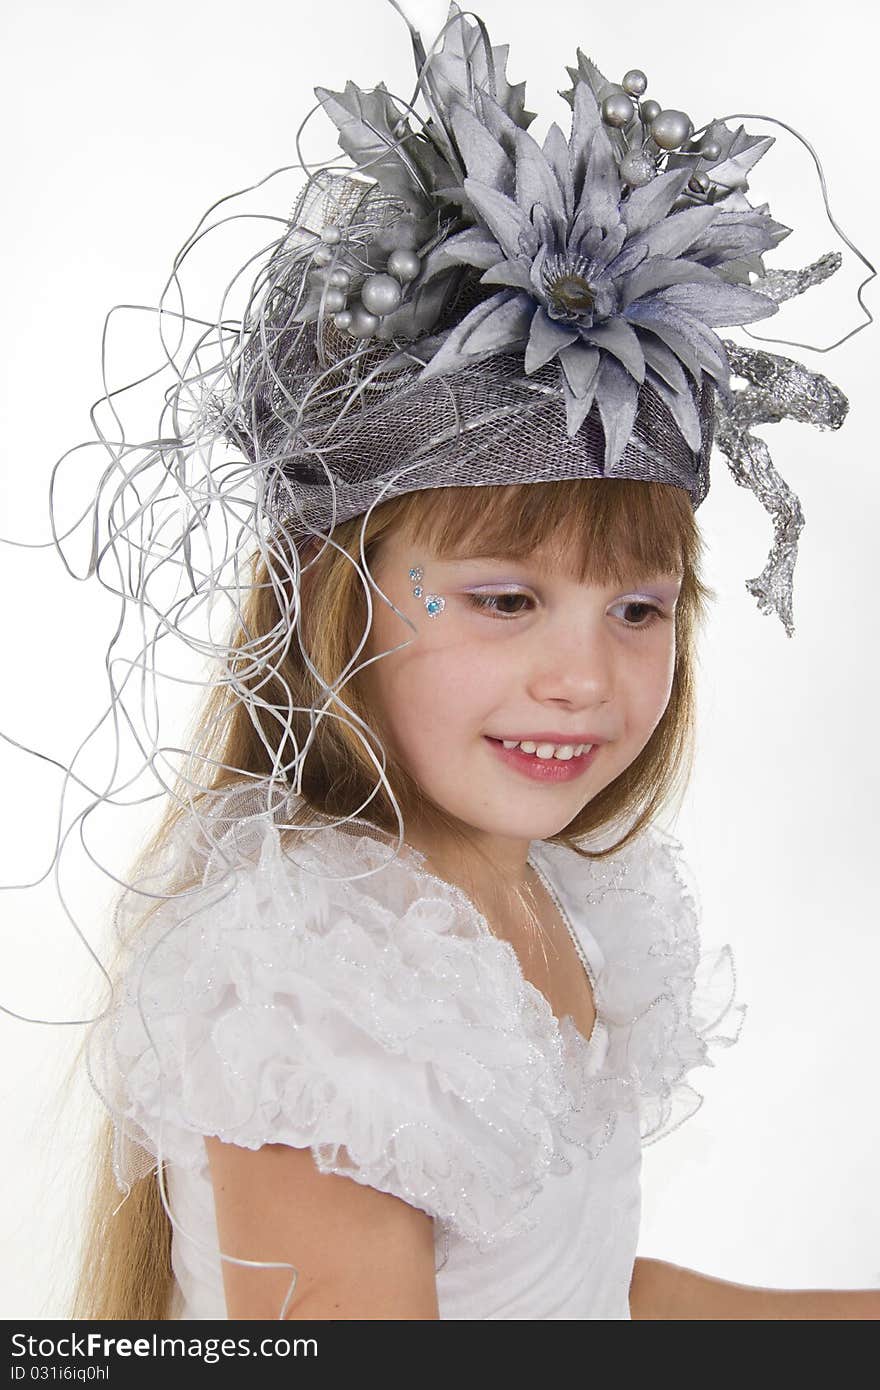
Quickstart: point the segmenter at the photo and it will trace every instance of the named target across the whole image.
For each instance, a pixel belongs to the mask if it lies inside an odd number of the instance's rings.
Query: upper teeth
[[[589,744],[571,745],[556,745],[552,743],[543,743],[537,744],[532,741],[514,741],[502,740],[505,749],[520,747],[522,751],[535,754],[539,757],[545,759],[556,758],[560,760],[567,760],[590,750],[594,746]]]

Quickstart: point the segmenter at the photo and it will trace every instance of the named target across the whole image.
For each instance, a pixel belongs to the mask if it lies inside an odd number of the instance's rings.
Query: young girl
[[[693,727],[693,647],[704,590],[697,575],[698,536],[687,494],[671,486],[589,480],[498,488],[419,490],[376,509],[363,537],[364,560],[383,601],[372,618],[368,659],[388,651],[345,688],[349,714],[382,731],[387,777],[402,804],[406,843],[396,858],[391,807],[303,842],[274,827],[369,802],[375,772],[360,746],[330,723],[302,800],[275,787],[278,816],[266,817],[265,763],[242,710],[235,715],[221,761],[252,769],[252,779],[217,779],[223,793],[211,800],[211,853],[185,821],[172,860],[197,879],[223,877],[203,898],[173,897],[134,938],[139,963],[93,1057],[93,1076],[136,1140],[161,1143],[173,1219],[173,1302],[168,1267],[157,1268],[143,1315],[203,1318],[278,1316],[291,1278],[283,1261],[295,1252],[298,1278],[288,1317],[626,1318],[638,1223],[639,1112],[645,1138],[667,1131],[695,1105],[685,1074],[707,1057],[704,1037],[731,1040],[730,975],[721,958],[712,988],[693,1000],[698,931],[672,840],[653,831],[595,859],[565,846],[625,816],[643,826],[683,772]],[[364,625],[364,600],[354,564],[361,520],[345,523],[303,579],[303,617],[315,666],[326,670]],[[168,1219],[152,1184],[137,1203],[138,1186],[91,1245],[160,1248]],[[275,631],[279,611],[258,572],[246,627],[258,644]],[[412,593],[414,568],[446,604],[436,619]],[[299,703],[307,673],[290,656],[278,672]],[[139,1000],[161,1058],[161,1085],[137,1008]],[[218,1261],[218,1248],[241,1261],[275,1261],[274,1270]],[[408,616],[418,638],[399,649]],[[122,1176],[136,1161],[123,1149]]]
[[[788,231],[746,200],[744,175],[769,143],[649,102],[639,70],[612,84],[581,53],[571,75],[572,134],[531,141],[521,88],[507,85],[502,54],[456,7],[430,51],[412,34],[428,125],[383,91],[317,92],[355,166],[351,174],[314,174],[250,295],[241,334],[222,348],[213,380],[196,352],[172,412],[175,434],[152,457],[186,524],[166,531],[142,494],[123,532],[144,553],[173,559],[189,590],[167,607],[184,635],[197,599],[233,601],[229,641],[208,644],[219,665],[210,700],[198,713],[165,818],[118,903],[114,1001],[88,1035],[89,1075],[109,1111],[75,1316],[122,1318],[382,1318],[877,1317],[877,1292],[790,1292],[737,1286],[657,1261],[637,1260],[640,1147],[668,1133],[700,1104],[689,1074],[740,1034],[729,949],[701,954],[696,912],[678,844],[657,821],[686,783],[693,751],[696,642],[708,599],[694,510],[706,494],[713,439],[775,518],[775,550],[751,592],[790,629],[796,505],[748,430],[769,411],[836,428],[847,408],[835,387],[793,362],[721,343],[712,326],[751,323],[835,269],[827,257],[791,279],[765,272],[761,257]],[[232,554],[218,563],[205,518],[219,496]],[[204,444],[223,438],[248,462],[204,471]],[[755,389],[731,392],[732,368]]]

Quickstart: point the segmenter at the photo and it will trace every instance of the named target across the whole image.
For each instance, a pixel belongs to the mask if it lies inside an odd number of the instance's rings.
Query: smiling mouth
[[[534,781],[549,783],[566,781],[580,776],[590,767],[599,753],[600,745],[584,746],[584,751],[559,758],[553,753],[549,756],[538,755],[537,750],[530,752],[517,745],[507,748],[504,741],[490,736],[484,736],[488,742],[494,746],[497,756],[512,769],[519,772]],[[560,745],[567,748],[572,745]]]

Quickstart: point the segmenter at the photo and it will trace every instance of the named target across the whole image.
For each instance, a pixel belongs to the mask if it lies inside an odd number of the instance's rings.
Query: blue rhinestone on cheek
[[[445,599],[440,595],[428,594],[424,600],[426,611],[430,617],[437,617],[445,607]],[[423,568],[413,565],[409,570],[409,578],[415,585],[412,591],[414,597],[421,598],[423,594],[423,588],[420,581],[423,577]]]

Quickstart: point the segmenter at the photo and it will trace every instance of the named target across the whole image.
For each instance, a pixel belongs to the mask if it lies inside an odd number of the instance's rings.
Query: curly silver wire
[[[819,178],[825,212],[831,225],[845,243],[869,270],[869,274],[862,280],[857,290],[857,300],[866,318],[834,343],[821,347],[811,344],[757,334],[741,325],[741,330],[756,341],[799,347],[822,353],[831,351],[874,322],[874,317],[864,301],[863,296],[864,289],[876,276],[877,272],[874,266],[839,226],[831,211],[824,169],[818,154],[806,137],[795,128],[774,117],[751,113],[732,113],[721,118],[712,118],[723,122],[739,119],[750,120],[763,120],[779,126],[791,134],[802,143],[811,155]],[[694,132],[695,136],[708,127],[710,121]],[[760,280],[752,287],[763,289]]]

